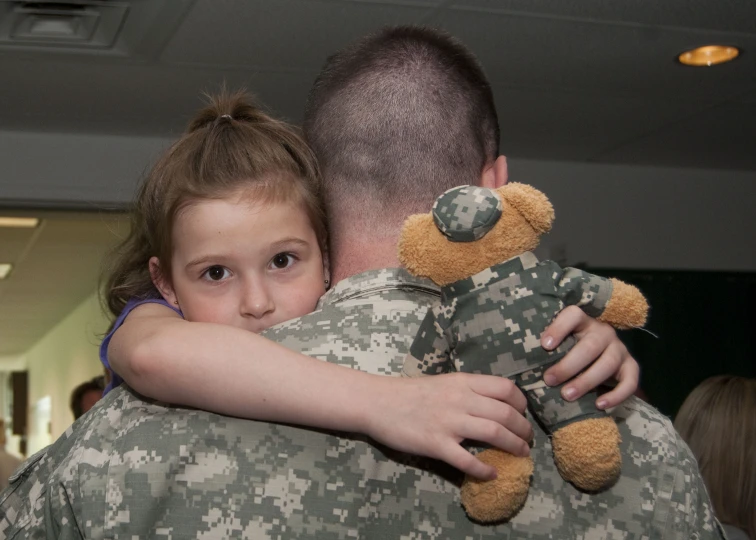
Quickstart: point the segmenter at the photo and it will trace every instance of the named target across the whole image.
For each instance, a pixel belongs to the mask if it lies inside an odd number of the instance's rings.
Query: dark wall
[[[648,397],[650,403],[667,415],[673,417],[690,391],[705,378],[720,374],[732,374],[756,378],[756,356],[753,351],[756,332],[756,273],[695,272],[691,271],[655,271],[585,268],[590,272],[603,276],[614,277],[637,286],[648,299],[651,309],[647,329],[657,335],[658,339],[641,330],[621,331],[619,335],[641,366],[641,388]]]

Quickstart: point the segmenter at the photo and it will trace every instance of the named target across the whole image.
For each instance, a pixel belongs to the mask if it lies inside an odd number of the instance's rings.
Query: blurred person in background
[[[689,394],[677,414],[674,424],[681,436],[688,444],[696,457],[717,517],[722,524],[730,540],[756,540],[756,379],[725,375],[707,378]]]
[[[70,399],[70,407],[75,420],[91,409],[97,402],[102,397],[105,386],[105,380],[104,376],[98,376],[79,385],[72,391]]]

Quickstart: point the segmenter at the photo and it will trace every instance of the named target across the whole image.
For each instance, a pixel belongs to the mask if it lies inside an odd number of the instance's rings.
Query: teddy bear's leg
[[[621,471],[620,436],[616,422],[609,416],[602,418],[593,418],[572,423],[558,430],[553,434],[552,441],[555,462],[562,477],[579,488],[588,491],[597,491],[608,487],[617,480]]]
[[[549,387],[543,382],[542,375],[549,365],[539,367],[518,375],[516,381],[518,385],[525,393],[531,408],[541,424],[552,436],[552,446],[556,465],[563,478],[580,489],[588,491],[596,491],[607,488],[616,481],[621,471],[620,436],[616,423],[605,412],[595,408],[596,392],[589,393],[574,401],[568,402],[561,397],[561,386]]]
[[[533,470],[532,457],[518,457],[498,449],[486,449],[475,456],[486,464],[493,465],[497,471],[497,478],[493,480],[483,481],[467,476],[461,488],[461,497],[462,503],[467,513],[472,519],[484,523],[490,523],[509,519],[514,516],[525,503]]]

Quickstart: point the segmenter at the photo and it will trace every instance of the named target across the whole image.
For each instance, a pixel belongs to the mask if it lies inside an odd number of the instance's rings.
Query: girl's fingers
[[[488,375],[469,375],[467,383],[472,391],[482,396],[488,397],[506,403],[520,413],[524,413],[527,406],[527,401],[521,390],[510,380],[503,377]]]
[[[640,374],[640,370],[638,364],[631,357],[630,360],[623,363],[617,376],[618,384],[610,391],[600,396],[597,400],[596,404],[599,409],[606,409],[620,404],[634,394],[638,387]]]
[[[533,437],[533,430],[531,424],[525,416],[510,405],[501,402],[494,399],[482,398],[470,403],[469,415],[485,420],[489,420],[499,425],[520,439],[527,443],[531,441]]]
[[[547,350],[551,350],[558,346],[568,335],[581,331],[592,319],[585,314],[581,309],[576,306],[568,306],[560,312],[554,320],[544,332],[541,339],[542,346]]]
[[[462,427],[461,425],[457,433],[462,438],[481,442],[489,444],[517,456],[527,456],[530,452],[529,446],[524,440],[508,430],[499,423],[481,418],[469,417]]]
[[[616,347],[608,347],[595,361],[590,367],[562,388],[561,392],[564,399],[572,401],[593,390],[606,381],[613,378],[618,372],[623,360],[620,350]],[[578,349],[578,344],[567,356],[570,356],[574,352],[579,355],[583,354],[583,357],[576,360],[565,357],[565,360],[572,360],[578,363],[584,362],[584,358],[591,355],[593,351],[586,352],[583,348]]]
[[[576,376],[602,356],[612,346],[612,341],[606,333],[599,332],[583,335],[564,358],[545,372],[544,379],[548,385],[553,386],[560,384]],[[610,376],[616,372],[621,362],[621,357],[616,356],[616,349],[603,360],[610,363],[605,369],[611,369]]]
[[[491,480],[496,478],[496,469],[492,466],[483,463],[469,452],[456,443],[450,442],[448,446],[440,453],[439,458],[452,466],[469,475],[482,480]]]

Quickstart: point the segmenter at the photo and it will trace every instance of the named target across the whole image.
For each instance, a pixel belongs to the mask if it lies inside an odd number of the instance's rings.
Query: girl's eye
[[[212,266],[206,270],[204,276],[208,279],[212,281],[220,281],[227,277],[228,273],[227,269],[221,266]]]
[[[274,267],[279,269],[283,269],[288,267],[294,262],[294,258],[291,254],[287,253],[279,253],[274,256],[271,262]]]

